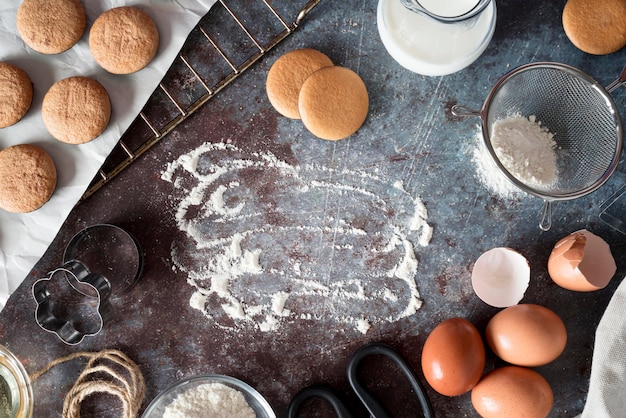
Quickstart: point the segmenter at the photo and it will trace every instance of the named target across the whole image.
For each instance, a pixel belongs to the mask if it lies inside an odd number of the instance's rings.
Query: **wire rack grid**
[[[219,0],[191,32],[173,63],[137,117],[122,136],[105,161],[79,201],[84,201],[145,153],[169,133],[288,36],[296,30],[306,16],[322,0],[310,0],[306,2],[259,0]]]

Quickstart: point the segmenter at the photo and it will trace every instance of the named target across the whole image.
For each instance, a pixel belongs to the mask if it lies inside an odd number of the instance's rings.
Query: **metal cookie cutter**
[[[66,344],[73,345],[80,343],[87,336],[93,336],[100,332],[105,322],[112,317],[112,308],[108,300],[111,294],[111,285],[105,277],[99,274],[91,273],[81,262],[72,260],[49,273],[47,277],[38,280],[33,286],[32,291],[37,304],[35,316],[38,325],[44,330],[54,333]]]
[[[67,263],[73,260],[79,261],[92,273],[104,275],[110,284],[113,297],[119,296],[129,291],[138,281],[143,271],[143,252],[138,242],[133,235],[118,226],[107,224],[95,224],[80,231],[70,240],[65,250],[63,262]]]

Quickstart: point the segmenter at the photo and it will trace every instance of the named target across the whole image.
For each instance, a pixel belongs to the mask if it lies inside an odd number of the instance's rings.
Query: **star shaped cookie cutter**
[[[35,318],[38,325],[44,330],[55,334],[65,343],[69,345],[79,344],[87,336],[94,336],[102,330],[104,323],[112,317],[113,310],[109,300],[111,293],[111,285],[103,275],[91,273],[81,262],[73,260],[66,262],[63,266],[52,271],[45,277],[35,282],[32,288],[33,297],[37,303]]]

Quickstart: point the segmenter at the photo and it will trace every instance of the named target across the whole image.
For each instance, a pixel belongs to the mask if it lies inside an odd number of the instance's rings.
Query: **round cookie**
[[[81,144],[91,141],[101,134],[106,128],[110,119],[111,111],[111,106],[108,94],[102,85],[89,77],[76,76],[60,80],[51,87],[44,97],[42,105],[42,115],[45,126],[53,137],[60,141],[71,144]]]
[[[31,212],[43,206],[52,196],[56,187],[57,173],[55,165],[49,154],[39,146],[27,144],[21,144],[12,146],[0,151],[0,208],[6,211],[14,213],[24,213]]]
[[[350,69],[338,66],[321,68],[305,80],[300,91],[298,104],[301,118],[306,128],[317,137],[328,140],[337,140],[345,138],[356,132],[364,122],[367,116],[369,104],[369,99],[366,87],[360,76]]]
[[[129,74],[140,70],[149,64],[157,53],[159,42],[159,35],[156,25],[150,16],[136,7],[125,6],[110,9],[98,17],[91,28],[89,36],[89,46],[94,59],[103,68],[112,74]]]
[[[86,19],[85,12],[80,0],[24,0],[17,10],[17,18],[16,23],[18,32],[25,43],[35,51],[45,54],[56,54],[67,50],[77,43],[84,33],[86,25]]]
[[[298,97],[302,85],[307,78],[316,71],[325,67],[329,67],[333,65],[332,61],[324,54],[316,50],[308,48],[304,48],[291,51],[283,55],[275,61],[268,72],[266,80],[266,90],[268,98],[273,107],[283,116],[293,119],[300,119],[298,107]]]
[[[21,120],[30,108],[33,97],[33,86],[29,77],[25,71],[14,65],[0,61],[0,128],[4,128],[14,124]]]
[[[575,46],[586,53],[597,55],[603,55],[615,52],[626,46],[626,1],[622,0],[568,0],[563,9],[562,22],[566,35]]]

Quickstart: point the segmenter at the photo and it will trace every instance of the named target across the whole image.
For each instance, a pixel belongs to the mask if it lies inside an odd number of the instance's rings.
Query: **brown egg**
[[[481,336],[475,326],[470,322],[462,318],[452,318],[444,321],[434,328],[426,340],[423,349],[421,361],[422,368],[425,378],[435,391],[447,396],[456,396],[467,392],[473,388],[479,380],[484,370],[486,358],[485,349]]]
[[[484,418],[514,418],[518,417],[533,418],[545,418],[551,411],[554,400],[553,392],[549,384],[539,373],[527,368],[516,366],[508,366],[495,369],[485,375],[473,389],[471,395],[472,404],[476,411]]]
[[[608,244],[600,237],[584,229],[573,233],[563,238],[556,243],[548,261],[548,272],[554,282],[565,289],[583,292],[598,290],[606,287],[616,272],[616,264]]]
[[[487,343],[494,353],[503,360],[516,365],[532,367],[544,365],[556,359],[564,350],[567,340],[567,333],[564,323],[558,315],[546,307],[533,304],[521,304],[504,309],[491,318],[486,328],[485,333]]]

